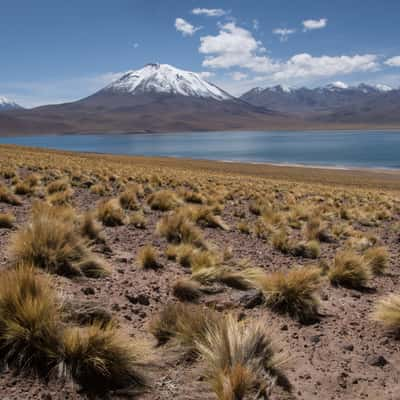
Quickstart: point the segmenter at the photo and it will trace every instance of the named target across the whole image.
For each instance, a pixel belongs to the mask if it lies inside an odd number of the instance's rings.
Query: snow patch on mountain
[[[4,110],[19,109],[22,107],[20,106],[16,103],[3,96],[0,96],[0,110]]]
[[[128,93],[132,95],[146,93],[162,93],[205,98],[211,98],[217,100],[231,100],[233,97],[223,90],[201,78],[199,74],[192,72],[179,69],[167,64],[149,64],[140,69],[127,72],[121,77],[109,85],[103,90],[117,92]]]

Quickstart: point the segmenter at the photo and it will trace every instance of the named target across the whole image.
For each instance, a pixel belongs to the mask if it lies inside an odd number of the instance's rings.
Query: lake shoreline
[[[105,163],[128,164],[153,168],[201,171],[207,173],[228,176],[246,176],[250,178],[262,178],[270,180],[280,180],[300,183],[322,185],[334,185],[340,187],[356,187],[366,189],[374,189],[391,190],[400,192],[400,170],[394,169],[376,169],[368,168],[338,169],[322,167],[283,165],[278,165],[271,163],[252,163],[230,162],[170,157],[155,157],[112,154],[108,153],[84,152],[61,150],[38,147],[0,144],[0,150],[16,151],[30,155],[41,156],[46,157],[50,156],[54,157],[67,155],[78,160],[83,159],[89,159],[100,160]]]

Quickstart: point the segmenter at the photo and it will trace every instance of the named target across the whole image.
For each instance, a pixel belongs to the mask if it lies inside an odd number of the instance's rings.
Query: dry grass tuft
[[[9,213],[0,213],[0,228],[11,229],[14,225],[16,218],[15,220],[15,216]]]
[[[206,377],[219,400],[230,400],[243,399],[250,394],[252,398],[269,398],[270,393],[278,379],[285,376],[277,369],[278,363],[271,339],[265,330],[265,325],[259,321],[252,321],[248,323],[240,323],[231,315],[227,315],[216,325],[207,327],[207,332],[204,338],[196,341],[197,349],[206,362]]]
[[[105,243],[105,236],[102,230],[101,224],[97,222],[92,212],[86,212],[81,216],[79,220],[80,226],[80,231],[82,235],[87,238],[91,241],[99,243]]]
[[[192,244],[198,247],[205,247],[206,245],[201,232],[190,220],[187,216],[179,213],[174,213],[174,214],[163,216],[157,225],[156,232],[161,236],[165,237],[168,242],[177,244],[181,243]]]
[[[398,334],[400,333],[400,295],[396,294],[391,294],[379,300],[375,308],[372,318],[382,324],[387,328],[394,331]]]
[[[166,305],[162,310],[157,317],[152,320],[149,327],[150,332],[154,335],[160,345],[165,343],[173,338],[186,349],[190,351],[195,351],[195,346],[196,342],[202,342],[211,326],[217,325],[221,320],[218,313],[208,308],[184,303],[172,303]]]
[[[286,274],[280,271],[267,274],[261,270],[255,269],[245,270],[243,274],[254,287],[258,288],[263,292],[267,305],[273,310],[282,313],[287,313],[304,324],[315,321],[318,316],[318,311],[319,301],[316,292],[320,286],[321,272],[319,268],[309,267],[299,267],[289,270]]]
[[[125,216],[124,212],[119,203],[118,199],[113,199],[109,200],[100,202],[97,208],[97,218],[106,226],[112,227],[124,225],[125,221]]]
[[[369,267],[363,258],[363,257],[351,251],[347,250],[348,251],[342,251],[337,253],[334,260],[334,265],[329,269],[328,276],[332,284],[359,289],[364,288],[371,276],[371,272]]]
[[[0,352],[4,361],[20,370],[25,369],[33,369],[39,373],[45,374],[60,361],[61,355],[60,336],[60,309],[48,279],[35,273],[34,268],[28,264],[20,264],[17,268],[1,272],[0,278]]]
[[[149,245],[146,245],[139,251],[137,259],[139,265],[144,269],[158,269],[162,267],[162,266],[158,260],[158,254],[156,250],[153,246]]]
[[[176,281],[173,287],[173,295],[177,298],[182,301],[195,302],[200,298],[202,293],[200,289],[200,284],[194,280],[188,279],[183,278]]]
[[[75,327],[67,328],[64,333],[63,342],[65,357],[65,363],[72,376],[86,391],[103,395],[108,391],[128,388],[142,390],[146,384],[146,378],[142,371],[145,352],[149,349],[143,343],[126,337],[112,324],[105,325],[95,324],[84,327]]]
[[[136,194],[136,192],[127,190],[126,190],[119,195],[119,201],[122,208],[129,210],[134,210],[138,208],[138,200]]]
[[[6,187],[0,184],[0,203],[4,203],[12,205],[17,206],[22,204],[21,200],[15,195],[9,191]]]
[[[167,190],[162,190],[152,194],[148,199],[148,203],[153,210],[166,211],[172,210],[176,208],[182,204],[181,200],[173,191]]]
[[[84,275],[92,277],[97,277],[104,276],[107,272],[104,262],[94,255],[89,248],[88,243],[81,235],[78,229],[78,224],[76,223],[74,211],[70,208],[50,206],[44,203],[36,203],[33,208],[31,222],[23,227],[14,234],[11,241],[11,254],[13,259],[17,262],[23,262],[32,264],[52,273],[69,276]]]
[[[47,190],[48,194],[52,194],[58,192],[63,192],[69,189],[70,187],[68,179],[64,178],[63,179],[59,179],[52,182],[47,185]]]
[[[129,216],[128,223],[128,224],[133,225],[135,228],[140,229],[145,229],[146,227],[146,218],[143,213],[144,212],[138,211],[133,213]]]
[[[387,249],[384,247],[376,247],[368,249],[364,254],[364,257],[371,270],[375,275],[379,275],[383,274],[386,270],[388,266],[389,256]]]

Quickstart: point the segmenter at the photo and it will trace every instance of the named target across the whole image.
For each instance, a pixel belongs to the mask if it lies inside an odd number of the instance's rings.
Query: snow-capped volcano
[[[120,78],[103,89],[103,91],[110,91],[120,93],[136,95],[136,94],[153,93],[168,94],[206,98],[210,98],[216,100],[231,100],[233,97],[218,87],[206,81],[196,73],[179,69],[167,64],[147,64],[141,69],[127,72]]]
[[[20,109],[23,108],[16,103],[10,100],[3,96],[0,96],[0,111],[6,111],[16,109]]]

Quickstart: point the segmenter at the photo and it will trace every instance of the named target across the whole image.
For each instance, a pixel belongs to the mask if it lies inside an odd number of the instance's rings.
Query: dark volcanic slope
[[[32,110],[14,112],[7,125],[0,122],[0,134],[31,133],[70,133],[120,132],[187,131],[202,130],[257,129],[270,129],[284,127],[291,119],[281,113],[254,106],[235,99],[223,101],[208,99],[175,95],[146,95],[132,96],[128,94],[99,93],[79,101],[60,105],[40,107]]]

